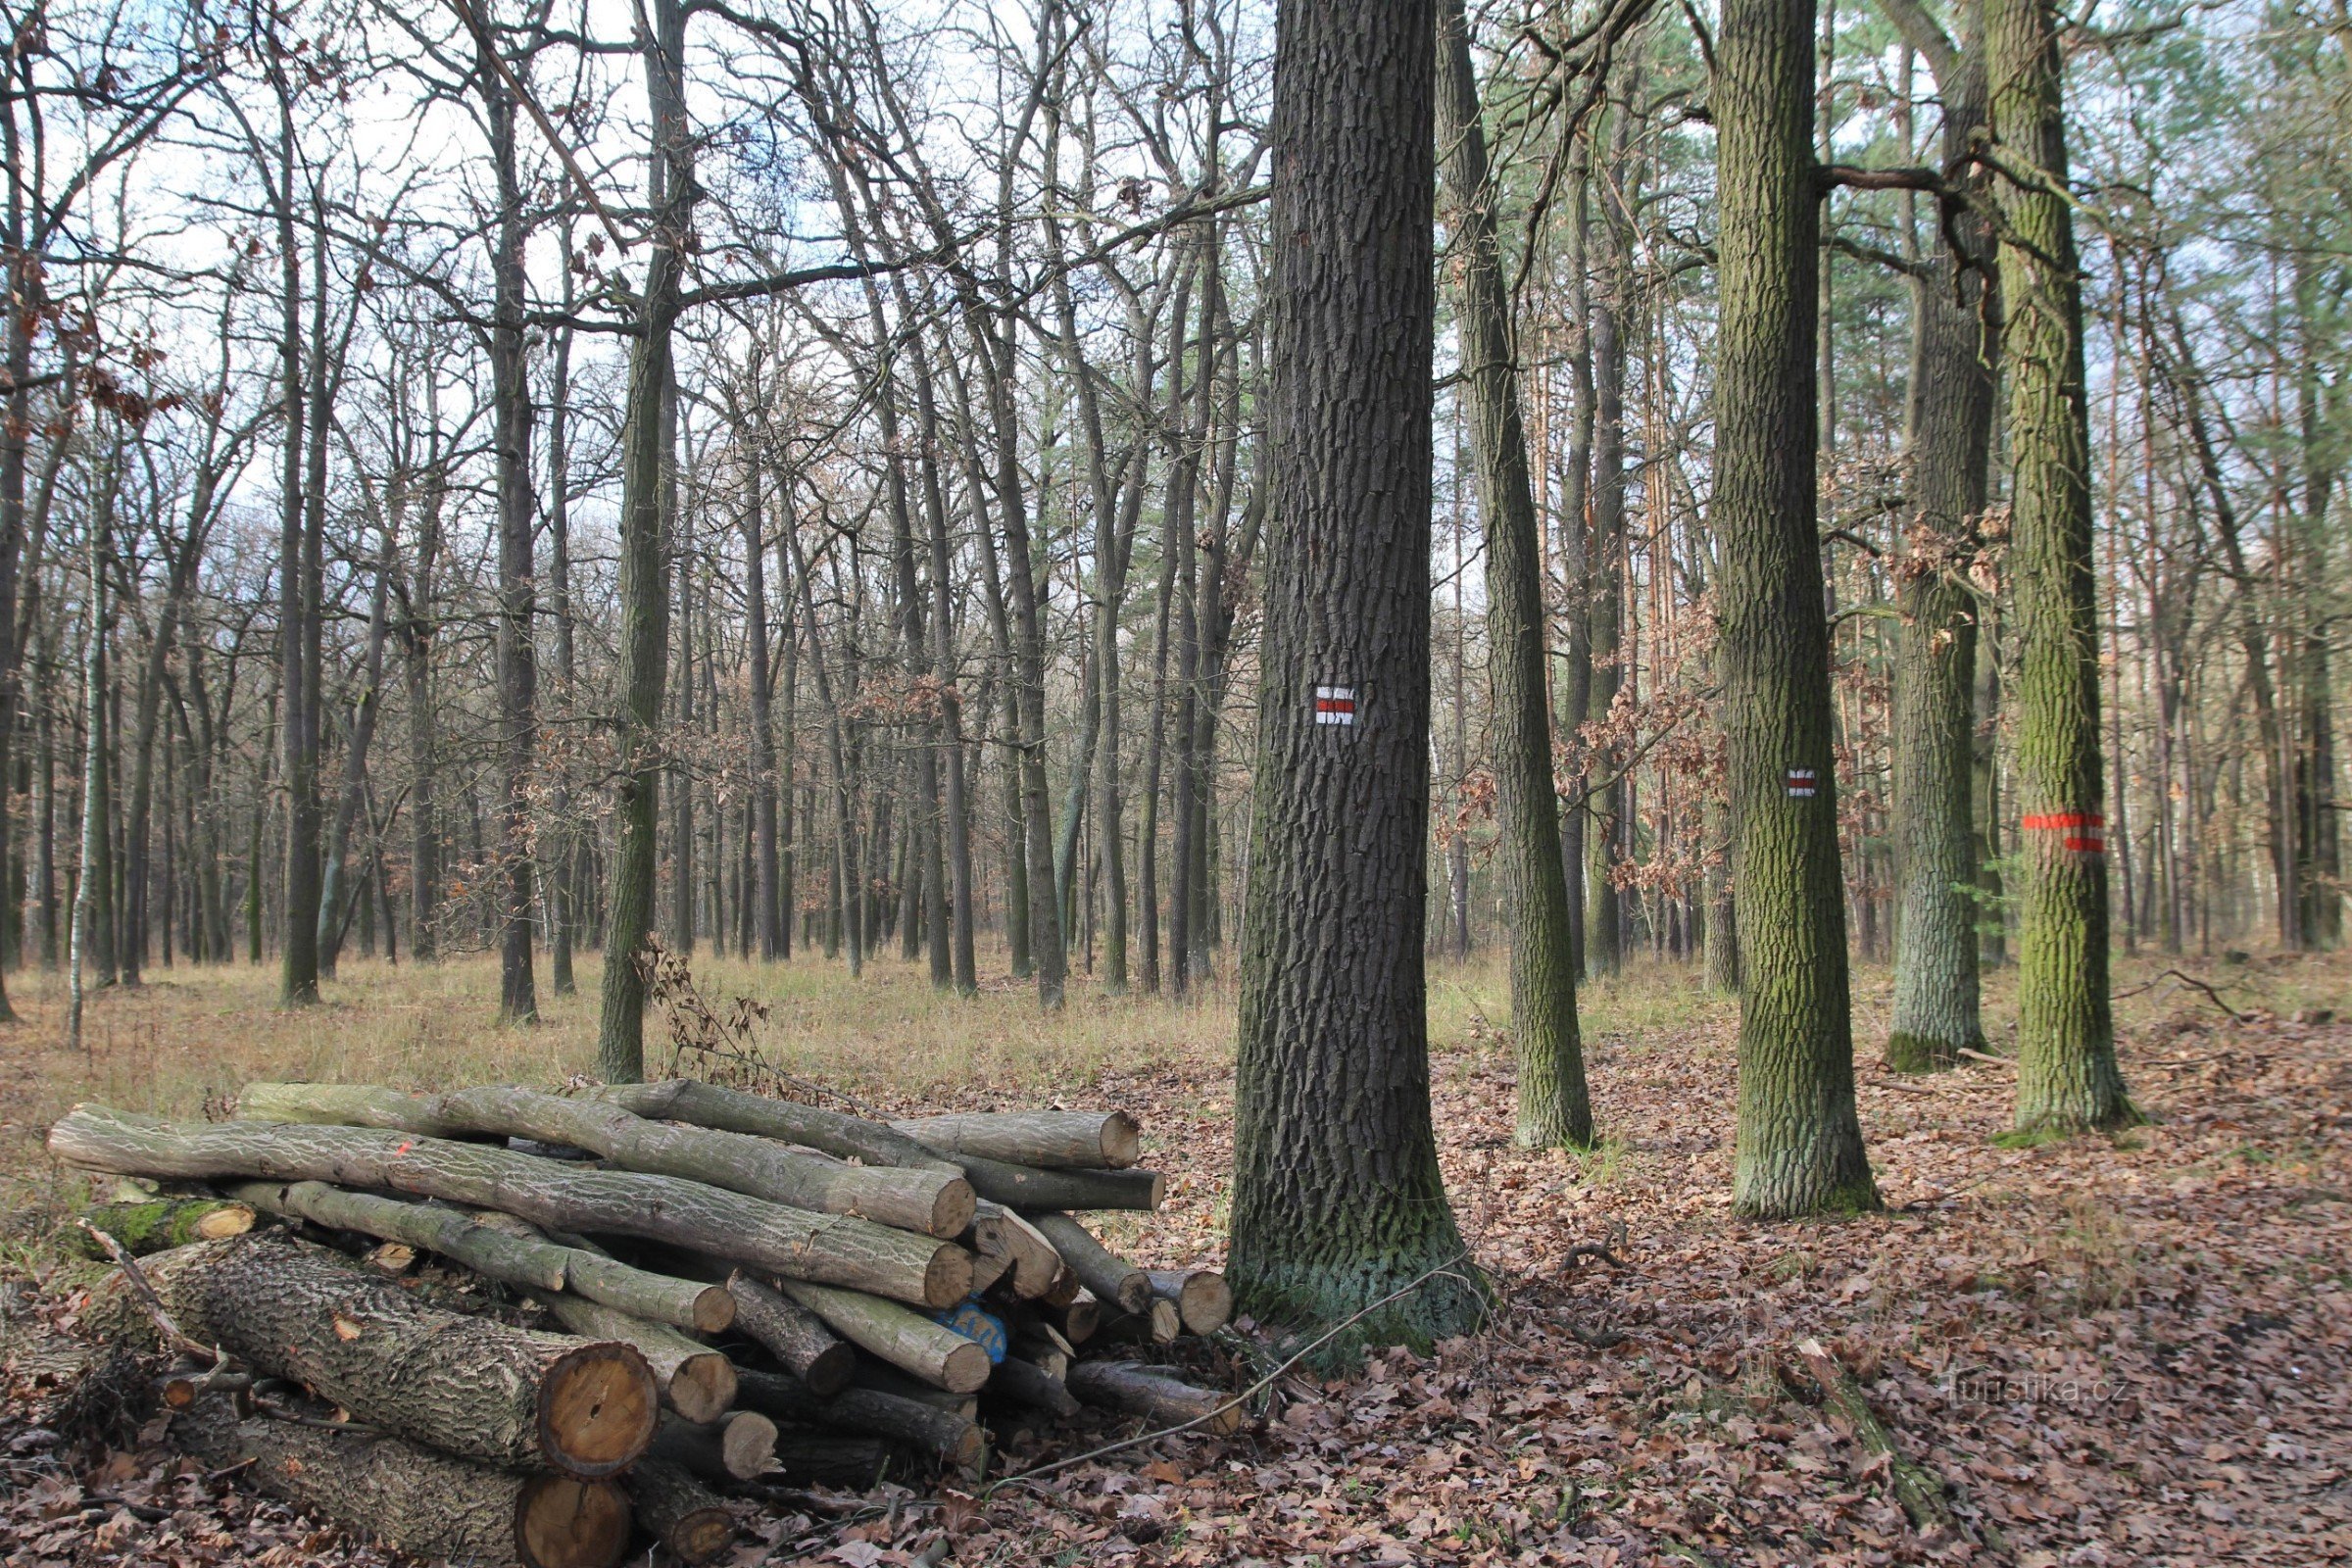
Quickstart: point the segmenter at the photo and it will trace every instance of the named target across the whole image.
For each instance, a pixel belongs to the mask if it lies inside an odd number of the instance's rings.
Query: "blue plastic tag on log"
[[[935,1320],[955,1332],[978,1344],[987,1351],[992,1365],[1002,1364],[1007,1352],[1008,1337],[1004,1322],[982,1308],[975,1298],[936,1313]]]

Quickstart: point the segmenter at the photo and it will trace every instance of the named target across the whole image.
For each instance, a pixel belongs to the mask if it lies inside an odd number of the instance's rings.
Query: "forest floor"
[[[1810,1224],[1749,1225],[1729,1214],[1736,1011],[1679,968],[1647,967],[1584,997],[1591,1074],[1605,1145],[1589,1156],[1510,1148],[1512,1079],[1499,965],[1432,966],[1433,1069],[1440,1151],[1464,1232],[1502,1303],[1492,1329],[1422,1358],[1397,1351],[1345,1380],[1279,1379],[1263,1420],[1231,1440],[1166,1439],[1062,1470],[1039,1485],[898,1491],[767,1522],[736,1561],[1004,1564],[1873,1564],[1910,1561],[2295,1566],[2352,1560],[2352,960],[2172,960],[2214,986],[2237,1018],[2147,957],[2118,963],[2123,1064],[2150,1125],[2116,1138],[2004,1148],[2012,1070],[1981,1061],[1930,1081],[1895,1081],[1872,1064],[1885,1027],[1886,972],[1857,975],[1859,1099],[1886,1212]],[[588,1063],[593,973],[533,1031],[493,1029],[494,969],[478,958],[427,968],[352,964],[319,1010],[278,1012],[269,971],[169,972],[94,1004],[82,1054],[61,1049],[54,987],[27,975],[11,981],[26,1022],[0,1034],[0,1348],[12,1382],[0,1417],[0,1552],[9,1564],[382,1562],[381,1554],[231,1489],[181,1476],[160,1445],[60,1457],[22,1425],[63,1353],[85,1266],[60,1262],[55,1238],[78,1184],[45,1159],[40,1132],[75,1099],[194,1115],[256,1076],[336,1077],[423,1087],[458,1081],[556,1082]],[[821,963],[767,970],[705,961],[703,989],[770,1003],[760,1044],[780,1063],[887,1105],[1094,1102],[1136,1110],[1172,1193],[1161,1214],[1109,1227],[1140,1259],[1169,1265],[1217,1255],[1230,1155],[1232,998],[1214,987],[1191,1007],[1082,997],[1049,1022],[1009,984],[966,1004],[933,999],[918,970],[884,960],[857,984]],[[1972,1540],[1922,1541],[1890,1497],[1888,1465],[1820,1402],[1796,1347],[1812,1338],[1851,1368],[1903,1451],[1946,1477]],[[1015,1443],[1000,1469],[1083,1451],[1126,1433],[1091,1414],[1092,1426]],[[1197,1376],[1244,1386],[1269,1361],[1244,1337],[1194,1351]],[[2015,1037],[2002,974],[1987,1001],[1995,1051]],[[1625,1267],[1569,1253],[1606,1242]]]

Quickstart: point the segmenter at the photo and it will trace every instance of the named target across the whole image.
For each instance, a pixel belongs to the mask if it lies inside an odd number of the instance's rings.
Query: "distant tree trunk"
[[[689,956],[694,952],[696,933],[696,818],[692,776],[683,759],[670,763],[668,776],[671,815],[670,836],[669,945],[676,953]],[[680,676],[674,719],[681,742],[692,736],[695,725],[695,633],[692,514],[671,509],[673,543],[670,558],[676,595],[671,615],[677,638],[676,656]],[[666,466],[665,484],[675,485],[675,470]]]
[[[1589,138],[1579,138],[1569,157],[1570,208],[1561,260],[1567,275],[1569,316],[1573,337],[1568,359],[1570,405],[1568,441],[1560,474],[1561,566],[1566,590],[1566,652],[1556,699],[1561,732],[1571,743],[1571,757],[1585,757],[1579,730],[1591,717],[1592,666],[1589,606],[1592,591],[1589,507],[1595,424],[1595,393],[1587,257],[1590,222]],[[1587,973],[1587,930],[1592,916],[1585,895],[1587,842],[1591,832],[1590,762],[1576,773],[1576,793],[1562,821],[1562,855],[1570,922],[1572,960],[1577,974]]]
[[[499,202],[491,266],[494,291],[493,319],[489,332],[498,518],[496,671],[503,791],[497,851],[501,973],[500,1020],[509,1023],[534,1023],[538,1017],[532,949],[533,866],[531,795],[537,736],[537,677],[533,639],[536,599],[531,437],[533,412],[524,332],[526,216],[516,155],[517,105],[486,32],[480,32],[477,71],[486,114]]]
[[[106,504],[93,511],[86,549],[87,629],[83,675],[85,733],[79,868],[72,913],[67,1046],[75,1052],[81,1048],[85,962],[95,957],[99,967],[98,984],[102,987],[114,981],[111,954],[105,951],[102,935],[107,925],[102,902],[109,879],[106,870],[105,700],[107,620],[112,595],[106,579],[111,547]],[[112,478],[102,482],[111,490]]]
[[[572,328],[558,328],[551,337],[547,455],[547,487],[550,550],[549,606],[554,630],[558,703],[564,718],[576,717],[577,694],[570,562],[568,428]],[[558,997],[574,994],[573,955],[580,917],[579,864],[586,843],[573,820],[569,758],[560,754],[551,786],[552,849],[547,892],[551,984]],[[569,307],[570,230],[563,233],[566,280],[564,306]]]
[[[647,89],[654,116],[651,251],[639,314],[642,335],[633,343],[623,440],[623,497],[620,523],[621,775],[614,794],[617,842],[611,879],[598,1049],[598,1074],[609,1083],[642,1080],[645,980],[637,965],[654,914],[662,701],[666,672],[667,600],[664,562],[669,520],[665,479],[673,407],[671,364],[672,340],[682,287],[682,256],[696,196],[682,76],[683,0],[649,0],[653,34],[642,41]]]
[[[1163,540],[1160,574],[1155,595],[1152,709],[1147,740],[1140,848],[1138,903],[1142,988],[1147,994],[1157,995],[1161,989],[1158,854],[1159,817],[1167,711],[1168,659],[1174,590],[1175,553]]]
[[[765,962],[782,957],[777,858],[778,839],[775,746],[765,563],[764,513],[760,487],[761,464],[755,456],[746,461],[747,499],[742,519],[746,573],[744,582],[751,735],[753,905],[759,956]]]
[[[2009,175],[2030,168],[2031,176],[2001,179],[2000,288],[2005,312],[2008,441],[2014,465],[2012,564],[2020,654],[2017,733],[2019,795],[2027,840],[2020,924],[2018,1128],[2062,1131],[2121,1126],[2136,1119],[2116,1061],[2112,1029],[2089,455],[2081,295],[2067,178],[2062,69],[2055,16],[2046,0],[1986,0],[1986,46],[1992,130]]]
[[[1429,785],[1435,13],[1426,2],[1363,8],[1331,0],[1286,0],[1278,12],[1273,124],[1276,255],[1270,430],[1273,534],[1264,592],[1252,845],[1243,942],[1230,1271],[1238,1300],[1262,1319],[1332,1325],[1364,1308],[1347,1343],[1421,1343],[1467,1330],[1484,1306],[1440,1177],[1429,1106],[1424,958]],[[1318,687],[1348,692],[1351,723],[1324,722],[1343,699],[1318,700]]]
[[[1816,326],[1819,214],[1813,155],[1812,7],[1792,0],[1725,0],[1717,45],[1716,116],[1721,215],[1716,481],[1712,514],[1721,557],[1717,582],[1742,984],[1734,1200],[1738,1212],[1765,1218],[1878,1205],[1854,1103],[1846,951],[1836,808],[1827,625],[1816,514]]]
[[[318,939],[321,973],[332,976],[338,958],[346,909],[346,861],[352,830],[359,821],[367,792],[368,760],[380,705],[383,657],[389,622],[389,581],[396,561],[396,524],[386,517],[359,674],[359,693],[354,703],[345,751],[344,775],[324,858]]]
[[[295,222],[293,183],[297,173],[292,103],[280,94],[275,225],[281,257],[281,386],[284,444],[281,477],[278,592],[282,773],[286,791],[285,896],[281,949],[281,1002],[289,1006],[314,1003],[318,995],[317,936],[318,895],[317,748],[308,730],[311,625],[305,515],[305,439],[309,403],[305,396],[302,260]]]
[[[1625,341],[1633,275],[1625,202],[1629,199],[1633,157],[1631,127],[1637,84],[1628,84],[1614,110],[1609,177],[1603,180],[1597,264],[1598,291],[1589,308],[1594,398],[1591,538],[1585,563],[1587,640],[1591,671],[1590,721],[1608,724],[1625,678],[1623,664],[1625,514],[1627,484],[1623,400],[1628,368]],[[1625,844],[1629,801],[1624,775],[1625,761],[1612,748],[1596,754],[1597,786],[1588,782],[1584,941],[1584,972],[1594,979],[1615,975],[1623,965],[1624,900],[1612,877]]]
[[[912,360],[920,445],[919,472],[921,476],[932,601],[931,632],[940,705],[939,742],[944,753],[944,795],[941,803],[948,886],[947,932],[952,981],[957,993],[969,997],[977,991],[968,787],[960,694],[954,641],[952,564],[946,503],[940,472],[940,428],[929,353],[918,343]],[[901,318],[912,318],[911,303],[902,277],[897,283]]]
[[[1917,505],[1897,578],[1898,618],[1893,678],[1893,818],[1898,881],[1892,1016],[1885,1059],[1899,1072],[1956,1066],[1959,1051],[1985,1049],[1981,1022],[1972,808],[1978,602],[1966,576],[1986,501],[1998,344],[1996,303],[1985,298],[1984,274],[1991,263],[1989,224],[1972,211],[1950,224],[1967,254],[1941,249],[1911,289],[1916,319],[1910,376],[1911,478]],[[1930,59],[1943,106],[1942,158],[1948,168],[1963,169],[1986,116],[1981,0],[1962,7],[1962,40],[1955,46],[1911,0],[1889,0],[1886,9]]]
[[[1571,937],[1559,839],[1544,668],[1547,645],[1540,531],[1534,506],[1518,388],[1518,373],[1463,0],[1439,0],[1436,105],[1460,279],[1456,325],[1484,521],[1493,739],[1501,841],[1497,845],[1510,933],[1510,981],[1518,1074],[1515,1141],[1525,1147],[1585,1147],[1593,1137],[1577,1016]]]
[[[2296,771],[2298,880],[2303,902],[2299,928],[2307,946],[2324,951],[2341,947],[2343,898],[2340,816],[2335,795],[2334,693],[2327,618],[2319,607],[2329,604],[2328,514],[2340,464],[2321,385],[2323,305],[2314,258],[2307,252],[2297,254],[2294,274],[2295,297],[2304,336],[2296,373],[2297,422],[2302,461],[2299,554],[2303,625],[2298,644],[2301,754]]]

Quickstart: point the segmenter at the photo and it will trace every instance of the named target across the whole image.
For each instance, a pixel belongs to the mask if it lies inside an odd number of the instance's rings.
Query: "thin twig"
[[[1245,1401],[1277,1381],[1305,1358],[1367,1315],[1408,1295],[1435,1278],[1445,1276],[1472,1283],[1451,1271],[1470,1256],[1466,1250],[1424,1272],[1398,1289],[1351,1313],[1233,1397],[1233,1402]],[[1004,1487],[1034,1482],[1039,1477],[1197,1427],[1221,1415],[1228,1405],[1220,1405],[1216,1409],[1175,1425],[1146,1433],[1035,1467],[988,1486],[980,1494],[985,1498]]]
[[[206,1346],[192,1339],[179,1329],[141,1269],[114,1237],[90,1223],[86,1216],[76,1216],[74,1224],[96,1240],[129,1281],[172,1348],[201,1357],[211,1357],[217,1369],[230,1359],[222,1348]]]

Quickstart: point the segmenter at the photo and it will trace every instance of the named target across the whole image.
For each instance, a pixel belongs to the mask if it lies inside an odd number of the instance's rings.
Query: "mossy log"
[[[1140,1154],[1140,1129],[1135,1119],[1124,1112],[1042,1110],[949,1114],[893,1121],[892,1129],[951,1158],[966,1155],[1048,1168],[1121,1169],[1135,1164]]]
[[[735,1371],[724,1355],[665,1325],[642,1319],[594,1301],[559,1293],[536,1297],[569,1332],[591,1339],[614,1341],[635,1347],[653,1372],[662,1402],[686,1421],[705,1425],[718,1420],[733,1404],[736,1392]]]
[[[1072,1364],[1065,1384],[1071,1394],[1086,1402],[1144,1417],[1154,1424],[1171,1426],[1198,1422],[1199,1429],[1220,1436],[1239,1430],[1244,1412],[1240,1401],[1229,1395],[1195,1388],[1155,1368],[1132,1361],[1083,1361]]]
[[[153,1256],[143,1269],[161,1302],[186,1336],[224,1350],[258,1372],[302,1384],[366,1423],[464,1458],[515,1467],[546,1467],[588,1477],[611,1475],[634,1460],[652,1438],[659,1395],[644,1357],[631,1345],[530,1332],[431,1307],[327,1250],[279,1235],[203,1243]]]
[[[240,1421],[226,1397],[209,1396],[172,1418],[173,1441],[213,1471],[236,1469],[251,1485],[318,1519],[330,1521],[415,1557],[451,1559],[494,1568],[613,1568],[628,1547],[631,1509],[622,1492],[609,1481],[496,1469],[385,1435],[263,1418]]]
[[[737,1306],[736,1327],[766,1349],[784,1368],[821,1396],[829,1396],[847,1386],[858,1359],[852,1346],[835,1336],[813,1312],[769,1286],[737,1270],[725,1285]]]
[[[1043,1213],[1029,1216],[1084,1285],[1102,1301],[1113,1303],[1126,1312],[1143,1312],[1153,1296],[1148,1273],[1112,1253],[1068,1214]]]
[[[128,1255],[136,1257],[201,1241],[221,1240],[250,1232],[257,1218],[253,1208],[242,1202],[204,1198],[158,1197],[137,1200],[110,1202],[89,1208],[82,1216],[91,1227],[112,1237]],[[88,1232],[76,1229],[72,1238],[80,1254],[103,1261],[111,1260],[101,1245]]]
[[[697,1564],[714,1558],[735,1541],[736,1522],[724,1503],[682,1467],[652,1457],[640,1462],[623,1481],[641,1529],[680,1560]]]
[[[52,1127],[48,1148],[61,1158],[88,1168],[202,1180],[255,1177],[380,1188],[513,1212],[543,1227],[623,1235],[671,1243],[790,1275],[941,1308],[969,1294],[971,1255],[950,1243],[850,1217],[797,1209],[678,1177],[584,1169],[497,1148],[379,1129],[238,1121],[215,1125],[174,1124],[84,1104]]]
[[[777,1433],[775,1422],[760,1410],[742,1409],[730,1412],[723,1420],[703,1426],[672,1417],[663,1420],[647,1456],[674,1464],[703,1479],[716,1483],[749,1480],[771,1468]]]
[[[564,1098],[518,1088],[486,1087],[424,1095],[369,1086],[259,1082],[244,1089],[239,1101],[239,1116],[268,1121],[367,1126],[447,1138],[479,1135],[518,1137],[588,1150],[622,1169],[698,1181],[786,1205],[825,1213],[861,1216],[876,1223],[947,1239],[960,1234],[970,1222],[975,1198],[967,1180],[949,1171],[864,1167],[785,1148],[770,1138],[650,1120],[610,1100]]]
[[[1800,1356],[1824,1392],[1828,1403],[1853,1430],[1856,1442],[1869,1452],[1886,1457],[1889,1488],[1913,1525],[1925,1535],[1952,1534],[1956,1527],[1946,1496],[1948,1488],[1943,1476],[1904,1455],[1876,1414],[1856,1380],[1815,1340],[1808,1338],[1796,1346]]]
[[[986,1382],[990,1367],[989,1352],[977,1343],[896,1302],[872,1296],[795,1280],[777,1280],[781,1291],[819,1317],[831,1330],[879,1358],[935,1387],[960,1394],[973,1392]]]
[[[950,1464],[965,1468],[977,1462],[985,1448],[985,1435],[966,1411],[942,1408],[924,1401],[875,1390],[855,1387],[829,1398],[819,1396],[799,1380],[786,1375],[746,1370],[740,1372],[740,1399],[748,1407],[781,1420],[886,1438],[921,1449]]]
[[[1233,1312],[1233,1293],[1221,1273],[1205,1270],[1149,1270],[1152,1295],[1176,1304],[1185,1331],[1205,1337],[1226,1326]]]

